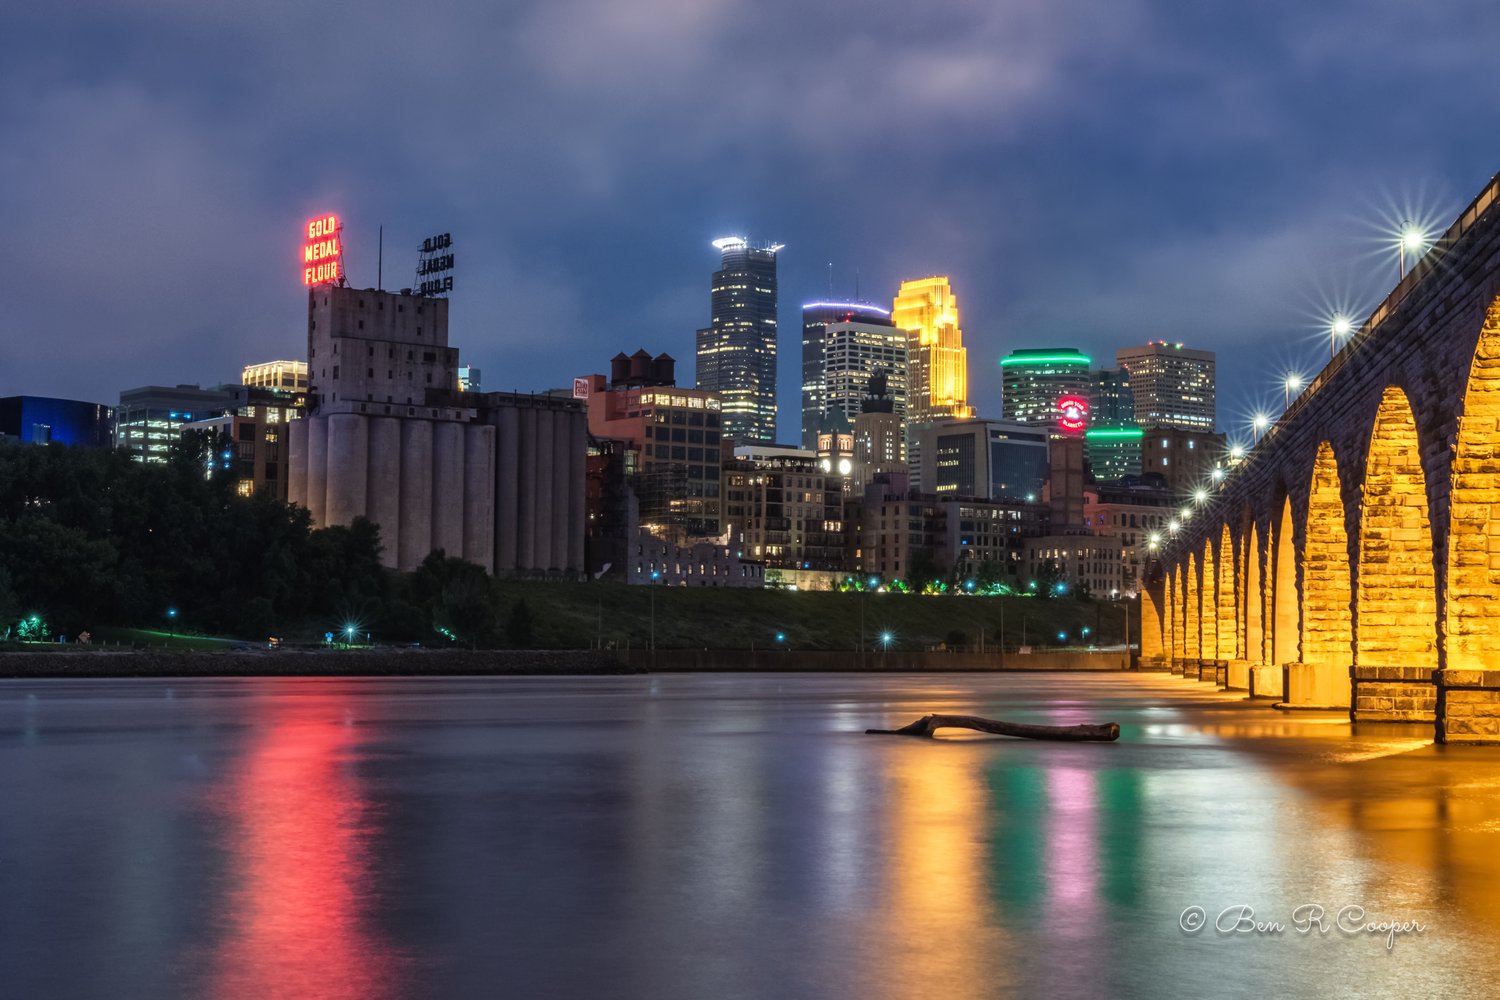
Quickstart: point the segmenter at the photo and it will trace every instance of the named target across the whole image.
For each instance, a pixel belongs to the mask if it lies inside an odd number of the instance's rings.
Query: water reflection
[[[1500,919],[1500,776],[1493,751],[1422,746],[1409,731],[1351,731],[1345,719],[1282,715],[1163,679],[1111,677],[665,676],[646,678],[524,678],[491,680],[0,683],[0,996],[420,997],[523,996],[686,998],[985,996],[1341,996],[1354,986],[1385,995],[1489,995]],[[1331,937],[1184,935],[1177,917],[1191,903],[1214,911],[1240,902],[1278,920],[1307,903],[1365,905],[1382,917],[1418,916],[1433,929],[1387,954],[1379,943]],[[864,737],[862,726],[903,724],[927,711],[968,712],[1030,722],[1119,721],[1125,736],[1115,745],[1067,745],[993,739]]]
[[[255,997],[375,998],[400,995],[400,964],[389,945],[372,934],[368,895],[374,876],[370,847],[376,819],[362,795],[354,765],[359,734],[337,692],[320,697],[320,681],[298,681],[248,702],[255,733],[236,767],[215,795],[214,806],[226,816],[231,888],[224,908],[229,920],[211,962],[206,994],[227,1000]]]

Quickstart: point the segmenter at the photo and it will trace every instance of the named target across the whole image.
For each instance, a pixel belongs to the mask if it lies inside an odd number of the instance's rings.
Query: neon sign
[[[1059,398],[1057,405],[1058,413],[1058,425],[1060,429],[1072,433],[1082,432],[1086,428],[1089,408],[1088,402],[1080,397],[1070,395]]]
[[[305,239],[303,247],[303,283],[308,286],[327,283],[343,283],[341,224],[337,216],[330,214],[307,221],[305,229]]]

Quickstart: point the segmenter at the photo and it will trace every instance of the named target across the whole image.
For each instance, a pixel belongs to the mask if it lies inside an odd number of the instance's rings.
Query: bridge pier
[[[1351,668],[1346,665],[1319,663],[1292,662],[1284,665],[1284,700],[1282,705],[1287,708],[1332,709],[1351,709]]]
[[[1238,659],[1228,660],[1225,685],[1228,689],[1249,691],[1250,681],[1250,673],[1252,666],[1249,660]]]
[[[1431,667],[1405,666],[1351,666],[1349,670],[1351,692],[1350,717],[1352,722],[1395,722],[1436,723],[1439,692],[1435,674],[1441,673]],[[1466,693],[1460,693],[1454,705],[1462,713],[1470,706],[1483,705],[1483,700],[1471,701]],[[1487,671],[1441,671],[1450,674],[1483,674]],[[1442,727],[1438,731],[1441,740]]]
[[[1285,667],[1278,665],[1272,665],[1255,665],[1250,667],[1248,682],[1249,697],[1272,699],[1278,702],[1286,701]]]
[[[1437,695],[1435,716],[1435,738],[1438,743],[1500,744],[1500,670],[1447,669],[1433,672]]]

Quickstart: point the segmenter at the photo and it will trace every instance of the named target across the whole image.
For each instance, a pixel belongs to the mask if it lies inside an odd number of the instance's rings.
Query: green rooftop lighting
[[[1062,364],[1089,366],[1092,362],[1090,357],[1077,352],[1067,353],[1040,353],[1030,354],[1015,352],[1000,361],[1000,366]]]
[[[1085,431],[1085,439],[1096,440],[1121,440],[1142,439],[1144,432],[1142,428],[1097,428]]]

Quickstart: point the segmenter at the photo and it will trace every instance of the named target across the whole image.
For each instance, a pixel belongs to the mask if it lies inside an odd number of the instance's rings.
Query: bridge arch
[[[1245,643],[1244,658],[1255,664],[1265,662],[1265,609],[1259,524],[1252,520],[1249,524],[1248,540],[1244,548],[1244,594],[1243,598],[1245,631]]]
[[[1195,551],[1188,554],[1186,561],[1187,584],[1186,591],[1188,599],[1185,612],[1185,619],[1187,654],[1188,659],[1193,660],[1204,658],[1202,618],[1203,610],[1203,575],[1200,552]]]
[[[1211,532],[1202,545],[1199,563],[1200,585],[1202,603],[1200,615],[1201,631],[1201,659],[1214,660],[1219,658],[1218,638],[1217,569],[1214,549],[1215,539]]]
[[[1271,665],[1280,665],[1297,660],[1299,655],[1299,606],[1296,581],[1297,573],[1293,522],[1290,498],[1282,494],[1279,516],[1275,522],[1269,570],[1271,585]]]
[[[1352,661],[1351,573],[1342,489],[1337,463],[1331,444],[1324,439],[1318,446],[1310,483],[1303,549],[1303,604],[1301,658],[1302,662],[1347,667]]]
[[[1437,630],[1433,543],[1425,478],[1414,415],[1405,391],[1390,385],[1383,392],[1371,432],[1363,482],[1356,603],[1356,662],[1362,666],[1436,666]]]
[[[1180,662],[1196,656],[1195,652],[1190,651],[1188,627],[1187,628],[1189,602],[1192,596],[1189,586],[1189,560],[1178,564],[1173,573],[1173,577],[1176,583],[1176,598],[1174,614],[1174,624],[1176,631],[1174,638],[1174,656]]]
[[[1227,660],[1240,658],[1238,644],[1239,618],[1236,599],[1237,593],[1236,567],[1233,541],[1229,526],[1225,524],[1221,529],[1217,557],[1216,594],[1217,658]]]
[[[1453,460],[1449,516],[1445,612],[1445,665],[1451,669],[1481,669],[1493,662],[1494,651],[1500,648],[1500,611],[1494,602],[1500,601],[1500,518],[1493,514],[1500,502],[1500,298],[1488,306],[1465,386]]]

